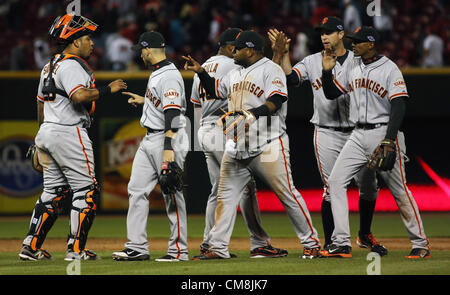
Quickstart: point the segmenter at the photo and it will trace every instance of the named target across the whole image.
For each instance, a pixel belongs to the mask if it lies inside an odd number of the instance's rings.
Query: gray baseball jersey
[[[142,126],[157,130],[163,130],[165,126],[164,111],[168,109],[179,109],[181,113],[180,119],[171,127],[176,128],[181,128],[186,126],[186,119],[184,116],[186,108],[186,104],[184,84],[181,74],[174,64],[170,63],[170,64],[162,67],[151,74],[149,78],[145,95],[145,102],[143,108],[143,113],[140,121]]]
[[[400,96],[408,96],[405,82],[401,73],[396,64],[386,57],[382,57],[367,65],[358,57],[348,64],[344,74],[333,81],[343,92],[350,94],[350,119],[357,125],[340,153],[329,178],[329,185],[335,228],[332,239],[336,245],[351,245],[348,217],[348,205],[346,189],[354,175],[360,171],[367,163],[374,150],[385,137],[391,109],[390,101]],[[408,232],[413,248],[427,248],[429,243],[426,237],[418,208],[414,199],[406,183],[405,169],[406,151],[405,141],[403,132],[399,131],[395,141],[397,154],[395,166],[391,171],[379,172],[384,181],[391,192],[399,208],[402,220]],[[374,124],[369,127],[360,126],[362,124]]]
[[[338,127],[350,127],[354,126],[349,120],[349,97],[346,93],[334,100],[330,100],[325,97],[322,86],[322,51],[308,56],[293,66],[293,70],[298,76],[300,83],[308,80],[310,81],[313,94],[313,115],[310,122],[317,126]],[[352,61],[354,55],[352,51],[348,51],[348,54],[343,64],[337,63],[333,70],[334,77],[339,77],[344,73],[343,69]]]
[[[221,108],[226,112],[228,108],[228,101],[226,100],[211,99],[200,84],[200,80],[196,73],[194,76],[191,94],[190,101],[195,104],[201,106],[202,110],[201,122],[204,122],[206,120],[210,121],[208,117],[217,117],[216,112],[218,110]],[[217,55],[210,58],[201,65],[208,73],[212,77],[219,79],[232,70],[240,67],[234,63],[234,59],[228,57],[223,55]]]
[[[42,70],[38,90],[37,99],[42,102],[47,101],[51,103],[44,103],[44,117],[46,122],[62,125],[78,126],[88,128],[90,125],[90,117],[88,112],[83,105],[74,103],[73,101],[57,93],[54,98],[49,98],[42,93],[43,82],[49,73],[49,64],[46,64]],[[88,75],[88,74],[77,61],[69,59],[64,59],[54,65],[53,76],[57,88],[65,91],[70,99],[77,90],[83,88],[90,88],[94,86],[95,78]],[[55,57],[56,61],[59,57],[58,55]]]
[[[335,77],[335,83],[342,92],[349,94],[351,102],[350,105],[350,120],[354,123],[387,123],[389,120],[391,106],[390,102],[393,98],[401,96],[408,96],[406,85],[402,73],[394,62],[384,56],[377,60],[367,65],[362,62],[361,58],[354,58],[351,63],[348,63],[347,68],[343,71],[345,74]]]
[[[141,126],[153,129],[152,133],[148,131],[141,143],[133,161],[132,172],[128,186],[129,200],[129,207],[127,217],[127,233],[128,241],[124,247],[143,253],[148,254],[147,221],[149,206],[149,195],[158,182],[158,177],[161,171],[163,152],[163,146],[165,135],[164,130],[165,126],[164,111],[172,108],[181,110],[180,119],[173,127],[179,128],[176,139],[172,143],[176,163],[183,168],[189,145],[186,132],[183,127],[186,123],[184,114],[186,106],[184,84],[181,74],[172,63],[159,67],[150,75],[147,87],[141,120]],[[188,260],[187,233],[187,224],[186,207],[183,192],[178,191],[172,195],[163,195],[170,226],[170,236],[168,246],[168,254],[180,260]]]
[[[240,67],[231,71],[219,80],[216,80],[216,96],[224,99],[228,97],[228,107],[229,111],[233,111],[258,107],[274,94],[278,94],[282,96],[287,96],[287,88],[285,75],[281,67],[265,57],[246,68]],[[230,156],[237,159],[243,159],[260,154],[264,149],[267,144],[283,135],[286,130],[286,126],[285,121],[287,113],[287,105],[285,102],[280,109],[273,115],[273,119],[270,123],[270,128],[264,126],[268,122],[262,119],[256,124],[251,124],[248,132],[250,139],[247,146],[246,141],[238,138],[237,142],[228,141],[225,152]]]

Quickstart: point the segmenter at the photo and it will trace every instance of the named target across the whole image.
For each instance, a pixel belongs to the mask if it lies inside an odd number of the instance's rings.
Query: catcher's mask
[[[59,40],[69,41],[69,42],[79,38],[85,35],[92,33],[98,29],[98,25],[86,18],[82,16],[74,15],[74,13],[70,13],[63,16],[58,16],[55,20],[49,31],[49,35]]]

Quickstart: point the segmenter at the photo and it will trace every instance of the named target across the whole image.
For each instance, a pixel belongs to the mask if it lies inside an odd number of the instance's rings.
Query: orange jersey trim
[[[192,102],[196,104],[201,104],[201,102],[197,100],[195,100],[195,99],[191,97],[190,100]]]
[[[176,108],[181,109],[181,106],[174,104],[169,104],[165,106],[161,109],[165,110],[165,109],[170,107],[171,108]]]
[[[71,90],[69,94],[69,99],[71,97],[74,92],[77,92],[75,91],[82,87],[84,87],[84,85],[79,85],[77,86]]]
[[[216,92],[216,96],[221,99],[222,99],[222,98],[219,93],[218,91],[219,85],[219,81],[217,78],[216,83],[216,88],[215,86],[216,90],[215,88]]]
[[[287,94],[279,91],[275,91],[271,92],[267,98],[268,98],[275,94],[279,94],[283,96],[287,96]]]
[[[300,83],[302,78],[301,72],[297,69],[297,68],[293,68],[293,69],[297,74],[299,77]]]
[[[44,102],[45,101],[44,98],[38,95],[37,94],[37,99],[40,101]]]
[[[391,96],[390,97],[389,99],[391,100],[396,97],[401,96],[408,96],[408,93],[406,92],[400,92],[402,93],[398,93]]]
[[[347,92],[343,86],[342,88],[342,86],[334,77],[333,80],[335,83],[340,89],[343,93],[347,93]]]

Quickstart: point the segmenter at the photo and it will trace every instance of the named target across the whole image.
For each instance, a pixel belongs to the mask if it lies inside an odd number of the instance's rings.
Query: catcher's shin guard
[[[73,251],[79,253],[84,250],[87,240],[88,233],[93,223],[95,216],[100,197],[100,192],[99,188],[97,184],[93,184],[88,187],[89,189],[85,195],[81,195],[73,199],[73,203],[71,215],[71,234],[69,237],[69,248],[72,248]],[[84,206],[80,208],[74,205],[78,201],[84,201]]]
[[[67,200],[71,200],[72,196],[72,192],[69,186],[60,186],[55,188],[54,193],[57,195],[49,201],[43,202],[41,196],[38,201],[34,209],[33,215],[28,234],[28,236],[32,236],[30,247],[34,250],[40,249],[45,239],[47,234],[53,225],[56,220],[58,216],[64,209]]]

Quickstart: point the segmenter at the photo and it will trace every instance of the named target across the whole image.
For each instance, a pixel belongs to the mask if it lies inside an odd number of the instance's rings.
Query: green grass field
[[[289,254],[286,258],[272,259],[249,259],[249,250],[243,247],[230,250],[239,256],[235,259],[208,261],[191,261],[176,263],[160,263],[152,260],[165,254],[165,248],[153,249],[152,239],[167,242],[169,231],[167,218],[163,215],[150,215],[148,229],[151,253],[151,260],[142,262],[116,262],[111,259],[112,250],[104,250],[108,245],[98,250],[94,249],[103,259],[99,261],[81,261],[80,272],[84,275],[285,275],[366,275],[368,265],[372,262],[367,260],[368,251],[354,247],[352,259],[324,259],[306,260],[298,259],[303,250],[299,242],[295,247],[283,245],[283,241],[291,240],[296,238],[290,222],[285,214],[264,214],[262,218],[265,229],[271,235],[275,246],[288,248]],[[426,213],[422,214],[425,231],[431,242],[432,254],[431,259],[411,260],[403,258],[411,250],[406,231],[397,213],[387,214],[379,213],[375,215],[372,229],[376,236],[389,250],[388,256],[381,258],[380,270],[382,275],[450,275],[450,231],[448,226],[450,222],[450,214],[443,213],[439,214]],[[27,231],[29,221],[27,217],[19,218],[15,217],[11,218],[3,217],[0,221],[0,244],[10,245],[5,252],[0,252],[0,275],[64,275],[69,264],[63,260],[65,254],[63,250],[51,252],[55,260],[50,261],[26,262],[19,260],[17,255],[23,238]],[[120,248],[126,237],[126,229],[125,216],[98,216],[89,235],[90,241],[103,239],[110,241],[116,239]],[[51,249],[52,242],[66,238],[68,230],[68,219],[62,216],[49,234],[44,248]],[[192,215],[188,217],[188,237],[196,241],[203,236],[204,216]],[[248,233],[242,218],[239,214],[231,241],[240,240],[248,242]],[[356,236],[359,226],[359,215],[351,214],[351,223],[352,237]],[[313,213],[313,223],[319,232],[319,236],[323,237],[320,215]],[[190,256],[198,254],[199,243],[190,243]],[[435,240],[436,247],[432,248]]]

